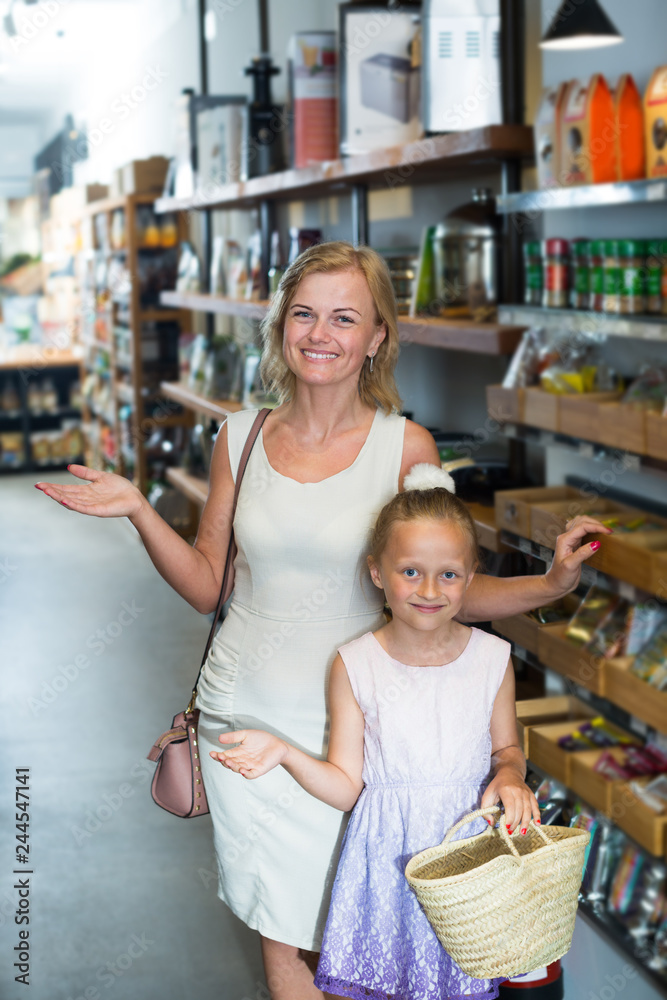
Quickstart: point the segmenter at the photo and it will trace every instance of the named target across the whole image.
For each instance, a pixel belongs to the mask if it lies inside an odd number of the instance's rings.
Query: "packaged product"
[[[51,443],[49,433],[45,431],[36,431],[30,433],[30,447],[33,461],[38,465],[48,465],[51,461]]]
[[[636,180],[646,177],[646,162],[644,132],[644,115],[642,99],[631,74],[626,73],[620,76],[613,94],[614,110],[614,131],[616,162],[616,175],[618,180]]]
[[[621,401],[636,408],[659,413],[663,411],[667,397],[667,370],[656,366],[647,366],[629,385]]]
[[[567,186],[572,185],[611,182],[616,179],[616,158],[614,136],[614,106],[613,99],[605,78],[600,74],[593,74],[588,82],[576,80],[570,81],[564,98],[561,122],[561,169],[562,183]]]
[[[538,187],[542,189],[558,186],[562,183],[560,162],[561,120],[563,101],[568,85],[565,80],[555,87],[548,87],[543,90],[542,97],[537,113],[534,126],[534,136],[538,178]]]
[[[18,468],[25,463],[25,452],[24,439],[22,433],[10,432],[0,433],[0,467],[5,468]]]
[[[625,654],[628,631],[632,612],[630,602],[621,598],[612,611],[595,630],[588,648],[594,655],[609,659]]]
[[[663,176],[667,175],[667,65],[655,69],[649,81],[644,98],[645,133],[646,149],[646,176],[650,178]]]
[[[338,103],[336,93],[337,48],[335,32],[324,31],[314,32],[298,32],[290,40],[288,51],[288,75],[291,107],[293,118],[291,133],[291,165],[298,168],[307,166],[312,163],[336,159],[338,155]]]
[[[641,876],[646,860],[641,851],[628,843],[624,850],[613,878],[608,899],[608,909],[619,918],[626,919],[634,913],[638,902]]]
[[[601,627],[619,605],[621,597],[595,585],[591,587],[568,624],[565,633],[565,637],[574,644],[580,646],[586,646],[592,639],[596,630]]]
[[[249,300],[259,301],[260,297],[262,270],[262,249],[261,234],[258,229],[250,236],[248,247],[248,267],[245,291],[245,298]]]
[[[628,631],[626,640],[625,653],[634,656],[649,642],[661,627],[667,626],[667,607],[654,602],[647,604],[637,604],[632,607],[628,622]]]
[[[661,690],[667,690],[667,627],[661,627],[650,641],[637,655],[631,667],[634,674],[649,683]]]

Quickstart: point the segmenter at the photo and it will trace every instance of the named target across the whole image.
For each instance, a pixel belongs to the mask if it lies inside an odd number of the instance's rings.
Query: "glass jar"
[[[525,281],[524,304],[541,306],[543,291],[543,263],[540,241],[530,241],[523,244]]]
[[[646,244],[644,240],[627,239],[619,242],[619,260],[621,269],[620,314],[629,315],[643,314],[646,310],[645,271]]]
[[[569,303],[569,241],[558,238],[544,240],[544,256],[545,260],[542,304],[549,308],[566,308]]]
[[[590,296],[590,241],[583,239],[577,239],[571,243],[571,255],[572,259],[570,289],[570,305],[576,309],[584,309],[588,308]]]
[[[647,244],[646,267],[646,309],[649,314],[660,314],[662,307],[661,285],[662,279],[662,241],[652,240]]]
[[[605,252],[604,267],[604,301],[603,308],[605,312],[614,313],[620,313],[620,306],[622,275],[620,260],[619,240],[609,240],[604,243]]]
[[[604,308],[604,273],[605,243],[601,240],[595,240],[590,242],[589,271],[589,284],[590,288],[589,293],[588,308],[593,311],[602,312]]]

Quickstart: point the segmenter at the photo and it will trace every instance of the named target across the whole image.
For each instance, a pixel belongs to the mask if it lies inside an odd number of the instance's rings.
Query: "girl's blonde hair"
[[[460,529],[468,543],[474,570],[481,564],[475,525],[467,507],[459,498],[444,488],[439,487],[425,490],[409,490],[396,494],[381,510],[376,521],[370,540],[370,555],[377,565],[385,549],[394,524],[426,519],[453,523]]]
[[[346,241],[330,241],[308,248],[287,268],[281,279],[268,313],[261,323],[263,347],[260,369],[261,378],[266,391],[275,394],[282,404],[294,397],[296,377],[286,364],[283,354],[283,335],[287,312],[301,281],[306,275],[316,273],[337,273],[353,270],[361,271],[365,277],[374,302],[376,325],[385,324],[387,332],[373,359],[373,372],[369,372],[370,358],[365,359],[359,378],[359,394],[363,402],[370,407],[383,409],[387,413],[400,410],[402,406],[394,378],[394,373],[399,351],[399,339],[396,304],[389,271],[385,261],[377,252],[366,246],[355,247]]]

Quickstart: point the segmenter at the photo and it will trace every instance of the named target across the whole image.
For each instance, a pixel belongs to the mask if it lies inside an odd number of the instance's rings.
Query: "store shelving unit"
[[[32,471],[46,471],[62,469],[69,463],[81,460],[81,410],[69,404],[70,386],[80,381],[82,354],[77,348],[59,349],[34,345],[21,345],[0,353],[0,394],[4,391],[5,383],[10,382],[19,405],[14,413],[0,412],[0,472]],[[58,399],[58,407],[52,411],[32,412],[29,405],[30,384],[47,378],[53,383]],[[40,457],[36,452],[36,443],[40,436],[47,442],[53,437],[58,438],[57,453]],[[19,442],[22,461],[16,460],[16,452],[6,447],[5,434]],[[49,450],[56,450],[55,443]]]
[[[106,405],[98,409],[86,400],[87,462],[96,467],[103,467],[128,476],[143,493],[147,492],[150,475],[145,446],[153,430],[191,423],[190,414],[171,404],[165,404],[156,387],[160,380],[177,374],[178,366],[174,340],[184,316],[180,309],[141,304],[139,264],[176,248],[179,239],[185,238],[185,219],[181,218],[176,236],[165,244],[141,241],[138,215],[143,207],[153,208],[156,198],[155,194],[145,193],[102,199],[87,205],[84,214],[87,221],[83,267],[85,273],[82,336],[87,373],[107,382]],[[108,266],[113,259],[127,279],[118,287],[112,288],[97,280],[96,269]],[[122,246],[111,246],[112,218],[118,211],[124,215],[124,240]],[[149,359],[145,324],[171,324],[169,328],[158,326],[153,339],[157,357]],[[100,232],[106,234],[104,245],[100,239]]]
[[[497,211],[502,214],[537,214],[545,211],[616,206],[623,205],[667,202],[667,179],[644,179],[635,181],[561,187],[504,194],[497,199]]]
[[[607,313],[568,309],[555,309],[523,305],[501,305],[499,309],[499,319],[502,323],[520,325],[524,328],[534,326],[554,330],[562,330],[565,325],[572,332],[594,334],[656,342],[667,342],[667,317],[651,316],[621,317]]]

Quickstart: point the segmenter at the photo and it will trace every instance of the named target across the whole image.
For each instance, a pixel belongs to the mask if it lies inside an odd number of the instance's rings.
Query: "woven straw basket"
[[[497,806],[470,813],[450,829],[441,845],[425,850],[412,858],[405,869],[405,875],[444,948],[465,973],[479,979],[517,975],[548,965],[564,955],[569,949],[574,928],[578,897],[589,834],[585,831],[563,827],[548,826],[543,829],[531,822],[525,835],[510,837],[503,823],[476,836],[449,842],[454,833],[472,820],[500,810]]]

